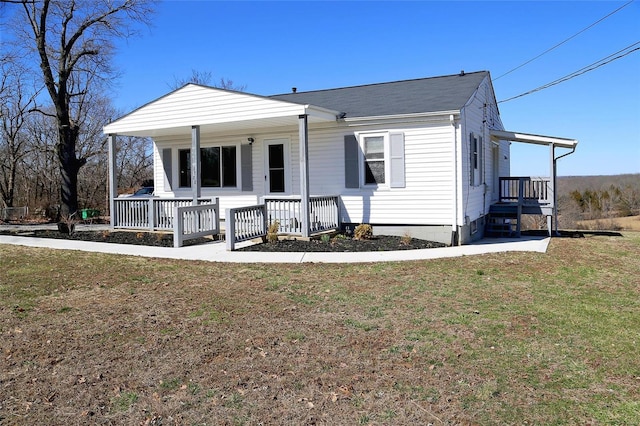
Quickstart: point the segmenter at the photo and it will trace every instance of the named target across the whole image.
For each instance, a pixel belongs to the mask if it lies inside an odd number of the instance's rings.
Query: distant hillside
[[[640,191],[640,173],[636,174],[607,175],[597,176],[563,176],[557,178],[559,196],[567,195],[576,190],[582,192],[586,190],[598,191],[607,190],[612,186],[620,188],[630,187]]]
[[[640,215],[640,174],[633,174],[610,175],[596,176],[574,176],[558,177],[557,183],[558,197],[558,208],[561,220],[561,226],[568,228],[585,225],[583,221]],[[597,226],[609,226],[612,222],[597,221]]]

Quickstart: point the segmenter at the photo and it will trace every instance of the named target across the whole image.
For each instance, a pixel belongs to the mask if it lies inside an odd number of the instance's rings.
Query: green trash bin
[[[83,209],[82,208],[81,213],[82,220],[87,220],[87,219],[99,216],[99,210],[93,209]]]

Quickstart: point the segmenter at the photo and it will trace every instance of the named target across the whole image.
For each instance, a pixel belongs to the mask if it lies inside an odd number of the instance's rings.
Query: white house
[[[112,156],[117,135],[144,136],[153,138],[155,197],[140,222],[130,218],[132,206],[117,198],[113,160],[110,167],[112,227],[173,227],[173,205],[219,201],[216,216],[227,210],[236,215],[245,210],[228,210],[247,206],[266,206],[262,218],[267,222],[278,219],[282,232],[303,234],[339,226],[347,227],[363,223],[372,224],[376,234],[406,235],[452,244],[463,244],[491,232],[501,235],[519,231],[520,214],[546,214],[549,232],[553,229],[556,148],[575,150],[576,140],[504,131],[489,72],[484,71],[436,77],[341,88],[263,96],[189,84],[147,104],[104,127],[109,137]],[[537,179],[510,177],[510,142],[532,143],[549,146],[552,176]],[[250,219],[227,215],[227,221],[234,221],[234,232]],[[162,224],[160,202],[178,199],[163,211],[170,221]]]

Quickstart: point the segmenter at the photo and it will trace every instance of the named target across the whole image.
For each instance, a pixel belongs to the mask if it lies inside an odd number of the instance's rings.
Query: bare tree
[[[27,139],[23,131],[30,109],[34,107],[37,91],[30,91],[26,89],[25,70],[20,69],[15,61],[4,58],[0,67],[1,71],[0,80],[0,136],[0,192],[1,200],[5,206],[10,207],[14,205],[19,165],[28,152],[26,148]]]
[[[117,156],[116,161],[118,173],[118,180],[120,188],[134,188],[140,185],[145,181],[152,180],[153,176],[153,160],[152,153],[148,148],[151,143],[148,138],[132,137],[119,137],[117,141]]]
[[[170,89],[175,90],[189,83],[191,83],[219,88],[228,90],[239,91],[241,92],[246,90],[246,85],[235,85],[232,80],[221,77],[217,83],[213,83],[213,75],[211,71],[200,71],[193,69],[190,77],[186,78],[179,78],[174,76],[174,82],[169,85]]]
[[[22,5],[24,18],[28,24],[28,31],[24,32],[25,42],[35,50],[44,85],[54,106],[58,137],[55,149],[60,171],[61,214],[72,215],[78,209],[78,173],[88,160],[77,148],[84,123],[76,120],[82,115],[77,112],[85,98],[96,86],[101,87],[114,75],[110,60],[113,55],[113,38],[132,36],[134,27],[140,23],[148,23],[154,0],[23,0]]]
[[[636,183],[636,186],[628,185],[620,189],[617,193],[617,205],[621,215],[624,216],[631,216],[640,214],[640,190]]]
[[[32,211],[41,210],[49,217],[54,218],[59,211],[60,189],[59,168],[55,153],[55,147],[58,139],[57,135],[55,118],[49,114],[31,114],[25,125],[28,155],[24,158],[24,170],[30,171],[21,178],[24,195]]]

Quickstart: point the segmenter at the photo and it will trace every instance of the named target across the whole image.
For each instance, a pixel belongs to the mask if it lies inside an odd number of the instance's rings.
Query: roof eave
[[[460,110],[450,110],[448,111],[441,111],[417,113],[373,116],[353,117],[346,117],[341,120],[347,123],[352,123],[385,120],[419,119],[432,118],[446,117],[448,120],[451,115],[458,116],[460,115]]]
[[[573,139],[531,134],[502,130],[491,130],[490,135],[493,140],[502,140],[534,144],[543,145],[552,145],[565,148],[573,149],[577,146],[578,142],[577,140]]]

